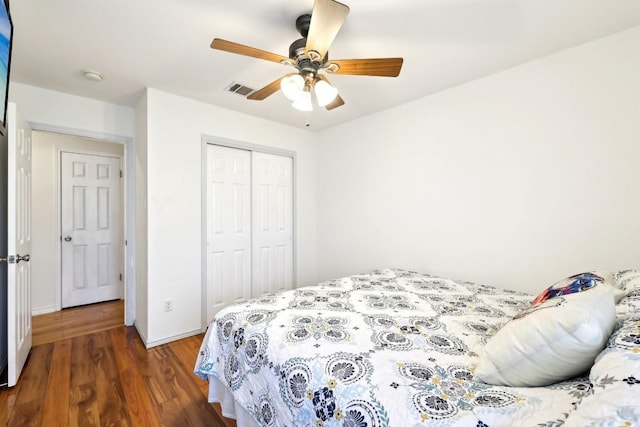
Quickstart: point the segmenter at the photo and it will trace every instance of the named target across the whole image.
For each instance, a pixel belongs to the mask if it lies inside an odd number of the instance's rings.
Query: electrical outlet
[[[169,312],[172,311],[173,307],[173,304],[171,299],[165,299],[164,302],[164,310],[165,312]]]

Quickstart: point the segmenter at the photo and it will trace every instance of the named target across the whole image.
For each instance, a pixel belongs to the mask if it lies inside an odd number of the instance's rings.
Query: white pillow
[[[598,354],[606,344],[615,324],[616,317],[613,288],[605,278],[593,273],[584,273],[560,281],[541,293],[532,306],[517,315],[503,326],[489,341],[484,348],[474,374],[476,379],[489,384],[515,386],[543,386],[573,377],[588,370]]]

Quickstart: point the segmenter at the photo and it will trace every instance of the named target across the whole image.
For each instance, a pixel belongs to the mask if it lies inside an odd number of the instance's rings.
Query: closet
[[[210,322],[213,316],[223,307],[265,294],[293,288],[293,157],[219,145],[206,144],[205,208],[206,224],[205,266],[206,288],[206,325]]]

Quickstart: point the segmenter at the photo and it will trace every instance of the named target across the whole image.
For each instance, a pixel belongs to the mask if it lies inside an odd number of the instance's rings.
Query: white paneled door
[[[213,315],[223,307],[231,303],[249,299],[251,294],[251,151],[242,150],[212,145],[208,145],[207,154],[207,305],[207,323],[211,321]]]
[[[292,196],[292,158],[269,154],[254,152],[252,158],[253,220],[253,287],[255,295],[276,292],[292,288],[292,261],[293,257],[292,240],[293,209]]]
[[[31,348],[32,341],[30,259],[31,249],[31,184],[32,180],[31,167],[31,130],[29,125],[17,112],[15,104],[10,103],[7,110],[8,148],[8,205],[7,209],[8,267],[7,272],[8,296],[7,301],[8,307],[8,386],[12,387],[16,384]]]
[[[122,239],[120,159],[115,157],[75,153],[61,152],[61,281],[62,295],[61,302],[63,308],[122,298]]]
[[[293,193],[292,158],[209,144],[207,148],[206,185],[206,324],[210,322],[214,315],[224,306],[264,294],[293,287],[293,252],[292,248],[293,234]]]

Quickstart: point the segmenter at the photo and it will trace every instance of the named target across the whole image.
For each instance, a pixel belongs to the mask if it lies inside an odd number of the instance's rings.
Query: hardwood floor
[[[35,316],[32,318],[33,330],[33,340],[32,345],[35,346],[87,334],[106,330],[123,325],[124,321],[124,301],[120,300],[66,309],[57,312]]]
[[[145,348],[134,327],[121,326],[123,314],[118,317],[118,326],[106,328],[107,317],[105,311],[113,308],[90,306],[67,313],[60,312],[59,317],[48,315],[34,317],[34,342],[37,335],[40,345],[34,345],[18,384],[12,388],[0,388],[0,425],[17,426],[203,426],[236,427],[235,421],[222,417],[219,405],[207,403],[207,383],[194,376],[192,372],[203,335],[198,335],[149,349]],[[72,316],[85,319],[85,324],[90,323],[104,330],[87,333],[79,327],[83,322],[65,323]],[[37,318],[48,316],[66,326],[55,327],[44,319]],[[93,318],[92,322],[86,321],[97,313],[105,318]]]

